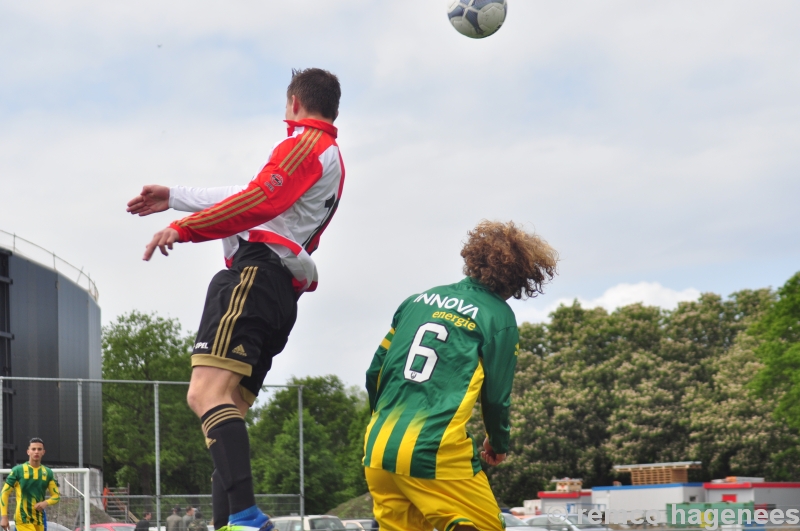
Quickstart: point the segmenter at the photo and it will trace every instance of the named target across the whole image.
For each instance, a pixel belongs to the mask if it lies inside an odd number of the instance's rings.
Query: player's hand
[[[39,511],[44,511],[47,509],[48,505],[47,501],[43,501],[36,504],[35,504],[34,508]]]
[[[491,446],[491,445],[487,436],[483,444],[484,450],[480,452],[481,457],[485,462],[491,466],[495,466],[499,464],[505,460],[507,453],[499,454],[495,453]]]
[[[142,259],[148,262],[154,253],[156,248],[159,248],[161,252],[164,256],[168,256],[167,249],[172,250],[173,248],[173,244],[179,240],[179,235],[177,231],[169,227],[156,233],[150,243],[146,245],[146,250]]]
[[[142,192],[127,203],[127,211],[134,215],[144,216],[167,210],[169,206],[170,188],[158,185],[147,185],[143,187]]]
[[[1,528],[7,531],[9,528],[9,521],[8,516],[2,516],[0,519],[0,528]]]

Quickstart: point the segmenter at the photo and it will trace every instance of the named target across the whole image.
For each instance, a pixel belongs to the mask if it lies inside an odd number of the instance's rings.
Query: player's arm
[[[321,168],[317,171],[298,171],[289,176],[279,165],[276,160],[270,160],[246,188],[208,208],[173,223],[171,227],[178,231],[181,242],[199,242],[227,237],[252,228],[273,219],[291,207],[321,176]],[[275,181],[281,182],[279,186],[273,185]]]
[[[60,493],[58,485],[54,478],[50,480],[48,485],[48,489],[50,496],[46,501],[47,505],[51,506],[59,503],[60,499]]]
[[[368,394],[371,411],[374,412],[377,405],[377,395],[380,384],[382,373],[383,364],[395,332],[394,324],[382,341],[375,353],[366,374],[366,386]]]
[[[144,259],[148,261],[157,247],[164,255],[168,255],[167,249],[172,249],[173,243],[188,242],[200,242],[228,237],[250,229],[276,217],[292,206],[322,175],[321,171],[295,172],[290,178],[278,164],[271,159],[255,179],[243,190],[210,207],[173,223],[167,228],[157,233],[146,247]],[[276,180],[280,182],[280,186],[272,185]]]
[[[391,327],[389,331],[381,342],[373,357],[372,361],[366,375],[366,386],[369,397],[371,411],[374,412],[377,406],[377,399],[381,381],[383,365],[387,354],[393,340],[403,308],[412,297],[408,297],[400,306],[393,316]]]
[[[127,212],[134,215],[145,216],[155,213],[164,211],[170,208],[181,211],[190,212],[196,212],[208,208],[230,196],[242,190],[245,186],[238,186],[203,188],[177,186],[171,188],[159,185],[145,185],[140,193],[127,203]]]
[[[203,188],[176,186],[169,189],[169,207],[175,210],[186,212],[197,212],[209,208],[231,196],[245,189],[245,185]]]
[[[17,479],[14,468],[3,484],[2,490],[0,493],[0,526],[4,529],[9,529],[8,512],[8,508],[9,498],[12,491],[17,482]]]
[[[487,434],[486,460],[491,464],[496,464],[489,459],[507,453],[510,436],[509,414],[511,402],[511,395],[514,373],[516,365],[519,335],[517,326],[511,326],[496,333],[483,347],[482,354],[485,377],[481,392],[481,407],[483,419]]]
[[[9,498],[13,488],[6,483],[3,483],[2,492],[0,495],[0,513],[3,517],[7,517],[8,513],[8,506]]]

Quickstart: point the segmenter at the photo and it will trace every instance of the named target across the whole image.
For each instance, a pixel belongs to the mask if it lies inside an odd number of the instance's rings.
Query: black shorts
[[[210,283],[192,357],[192,366],[209,366],[222,368],[243,376],[240,385],[243,399],[252,405],[272,364],[272,358],[283,350],[296,319],[297,309],[297,300],[292,283],[292,275],[285,269],[276,255],[264,243],[251,243],[240,240],[240,245],[231,268],[217,273]]]

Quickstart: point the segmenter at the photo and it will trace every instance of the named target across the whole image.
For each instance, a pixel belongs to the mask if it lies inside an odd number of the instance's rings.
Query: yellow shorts
[[[482,531],[501,531],[506,527],[486,476],[482,471],[470,479],[456,480],[444,480],[422,479],[396,474],[379,469],[365,467],[366,478],[374,503],[374,515],[379,524],[381,531],[430,531],[434,528],[438,531],[449,531],[457,525],[470,526]]]
[[[22,523],[20,524],[16,524],[16,529],[19,531],[44,531],[44,525],[39,525],[28,523]]]

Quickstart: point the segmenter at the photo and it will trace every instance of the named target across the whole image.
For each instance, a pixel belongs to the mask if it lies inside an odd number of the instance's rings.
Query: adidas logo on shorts
[[[232,350],[232,353],[235,354],[242,356],[247,356],[247,355],[242,345],[239,345]]]

